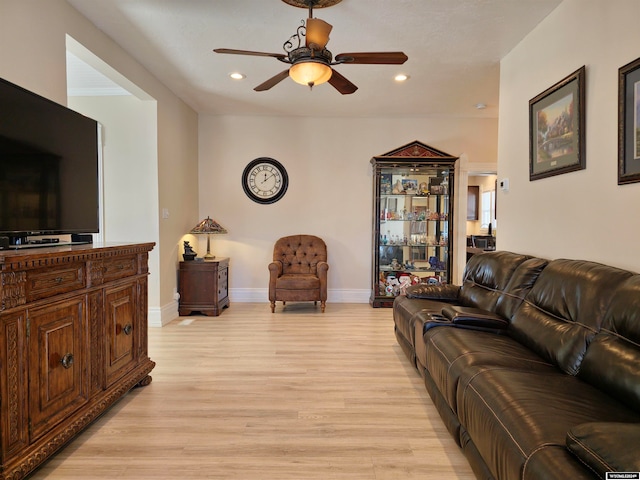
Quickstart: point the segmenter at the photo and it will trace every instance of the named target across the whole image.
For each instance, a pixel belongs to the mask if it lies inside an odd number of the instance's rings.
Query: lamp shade
[[[312,87],[327,82],[331,77],[333,72],[330,66],[320,61],[307,60],[302,62],[296,63],[289,68],[289,76],[297,83]]]
[[[190,232],[192,234],[203,234],[207,233],[214,234],[228,234],[227,230],[214,220],[208,217],[203,220],[194,227],[192,229]]]
[[[197,224],[189,233],[194,234],[207,234],[207,252],[204,258],[209,260],[216,257],[210,253],[210,234],[228,234],[227,230],[214,220],[208,217]]]

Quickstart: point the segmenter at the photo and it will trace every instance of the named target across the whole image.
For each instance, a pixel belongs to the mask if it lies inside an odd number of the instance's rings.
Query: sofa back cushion
[[[542,271],[547,266],[548,262],[546,259],[535,258],[529,258],[520,264],[513,273],[507,285],[503,294],[499,296],[496,305],[496,313],[508,319],[510,319],[526,297]]]
[[[503,251],[488,252],[473,256],[466,265],[462,284],[459,295],[459,299],[462,305],[475,307],[494,312],[498,300],[505,289],[518,266],[530,257],[526,255]]]
[[[625,282],[614,294],[604,319],[601,330],[595,337],[587,349],[579,374],[581,378],[626,404],[636,411],[640,413],[640,275],[634,275]]]
[[[577,374],[589,343],[600,329],[606,311],[615,290],[632,275],[630,272],[588,261],[559,259],[550,262],[542,271],[525,300],[512,316],[509,333],[514,338],[557,366],[566,373],[573,375]]]

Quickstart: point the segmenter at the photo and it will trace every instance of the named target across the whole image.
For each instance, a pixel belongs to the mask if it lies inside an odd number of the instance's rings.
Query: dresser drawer
[[[138,272],[138,259],[137,255],[133,255],[129,256],[124,256],[111,259],[105,259],[103,263],[103,281],[106,282],[130,276],[136,275]]]
[[[58,266],[28,271],[27,274],[27,301],[32,301],[80,289],[86,287],[85,262],[78,262]]]

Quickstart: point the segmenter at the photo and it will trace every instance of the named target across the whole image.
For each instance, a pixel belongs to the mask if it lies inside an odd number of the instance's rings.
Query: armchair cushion
[[[320,285],[320,280],[316,275],[306,274],[285,274],[276,279],[276,288],[281,289],[290,289],[288,290],[299,289],[307,290],[310,289],[318,289]]]

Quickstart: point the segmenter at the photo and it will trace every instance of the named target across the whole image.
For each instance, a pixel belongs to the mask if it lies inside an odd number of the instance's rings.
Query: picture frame
[[[418,192],[418,181],[415,179],[402,179],[402,185],[405,193],[410,194],[414,194]]]
[[[529,140],[530,148],[529,163],[530,181],[536,180],[579,170],[586,169],[585,146],[585,77],[586,67],[583,66],[534,98],[529,101]]]
[[[619,69],[618,133],[618,185],[640,182],[640,57]]]

